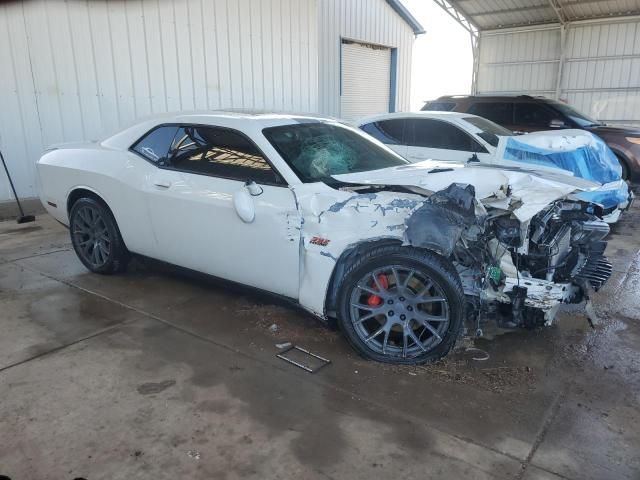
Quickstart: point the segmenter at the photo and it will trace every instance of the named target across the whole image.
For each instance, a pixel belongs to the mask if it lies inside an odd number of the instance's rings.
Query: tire
[[[82,197],[73,204],[70,213],[70,234],[73,247],[78,257],[88,270],[94,273],[103,274],[112,274],[124,271],[128,263],[130,256],[122,238],[114,217],[109,208],[102,202],[94,198]]]
[[[406,364],[421,364],[435,361],[447,355],[461,333],[465,311],[465,299],[459,276],[451,263],[442,257],[430,251],[396,245],[386,245],[372,248],[346,267],[344,276],[338,292],[338,324],[349,342],[358,353],[369,359],[385,363]]]

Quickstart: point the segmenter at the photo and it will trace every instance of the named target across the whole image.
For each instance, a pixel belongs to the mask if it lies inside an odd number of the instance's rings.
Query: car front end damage
[[[482,215],[468,222],[462,230],[452,251],[451,258],[459,274],[472,307],[467,311],[479,326],[482,317],[495,317],[501,327],[532,327],[543,324],[550,324],[561,304],[587,302],[587,316],[592,323],[597,321],[590,305],[590,294],[604,285],[613,270],[604,253],[607,243],[603,240],[609,232],[609,225],[596,215],[597,206],[579,201],[558,200],[526,222],[520,222],[507,211],[490,208]],[[458,190],[457,197],[461,186],[453,185],[446,191],[447,195]],[[446,208],[455,208],[449,203]]]
[[[374,175],[366,182],[362,175],[344,175],[337,179],[343,183],[339,190],[350,195],[345,201],[337,202],[318,212],[322,222],[305,221],[302,234],[321,236],[338,240],[337,229],[328,235],[327,228],[344,223],[354,226],[361,222],[363,228],[357,228],[360,240],[375,240],[381,238],[398,238],[403,245],[430,250],[448,259],[459,275],[467,301],[467,321],[479,328],[488,318],[495,318],[499,326],[507,328],[528,327],[551,323],[561,304],[586,302],[586,312],[591,323],[597,320],[590,305],[590,294],[603,286],[613,270],[604,254],[609,226],[603,219],[600,205],[580,200],[575,193],[593,188],[586,184],[566,184],[526,172],[467,167],[454,171],[429,167],[430,175],[415,177],[426,164],[408,170],[396,176],[387,172],[385,185]],[[325,247],[321,255],[339,263],[342,246],[335,242],[335,250]]]

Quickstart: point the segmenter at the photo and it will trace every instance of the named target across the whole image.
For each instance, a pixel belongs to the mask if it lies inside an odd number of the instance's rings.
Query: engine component
[[[579,280],[577,275],[582,274],[581,279],[589,280],[595,288],[599,288],[607,280],[611,273],[608,262],[602,255],[607,243],[601,240],[610,232],[608,224],[595,216],[589,205],[567,202],[558,202],[532,220],[533,231],[528,256],[524,258],[524,263],[533,277],[558,282],[562,281]]]
[[[583,257],[581,262],[577,265],[573,273],[574,278],[579,281],[588,281],[596,292],[608,279],[611,275],[612,271],[612,264],[608,261],[607,257],[603,255],[607,242],[601,241],[592,244],[588,254]]]
[[[514,286],[512,291],[508,294],[511,298],[512,312],[513,322],[517,325],[524,325],[524,320],[523,313],[525,300],[527,296],[528,289],[525,287]]]
[[[501,243],[509,247],[513,247],[517,248],[521,246],[522,242],[521,237],[520,222],[516,219],[504,217],[499,217],[494,222],[495,235]]]

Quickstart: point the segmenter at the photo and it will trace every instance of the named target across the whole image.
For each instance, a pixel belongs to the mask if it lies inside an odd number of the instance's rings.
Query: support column
[[[560,42],[560,56],[558,64],[557,75],[556,87],[555,92],[555,99],[560,100],[562,92],[562,85],[564,65],[566,60],[566,38],[568,26],[567,22],[561,25],[560,33],[561,37]]]

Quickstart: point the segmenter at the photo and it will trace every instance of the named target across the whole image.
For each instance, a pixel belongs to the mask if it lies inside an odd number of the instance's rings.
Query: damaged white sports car
[[[335,319],[356,351],[379,362],[420,363],[444,357],[461,334],[464,322],[490,318],[512,327],[550,323],[560,303],[580,302],[607,280],[612,268],[603,255],[609,226],[598,218],[598,206],[576,199],[575,194],[599,187],[589,181],[560,174],[540,174],[488,165],[438,164],[430,161],[411,164],[365,134],[332,120],[298,116],[206,113],[161,116],[134,126],[100,142],[59,146],[48,150],[38,162],[42,203],[55,218],[69,226],[75,252],[86,267],[97,274],[123,271],[131,254],[139,254],[284,296],[322,319]]]

